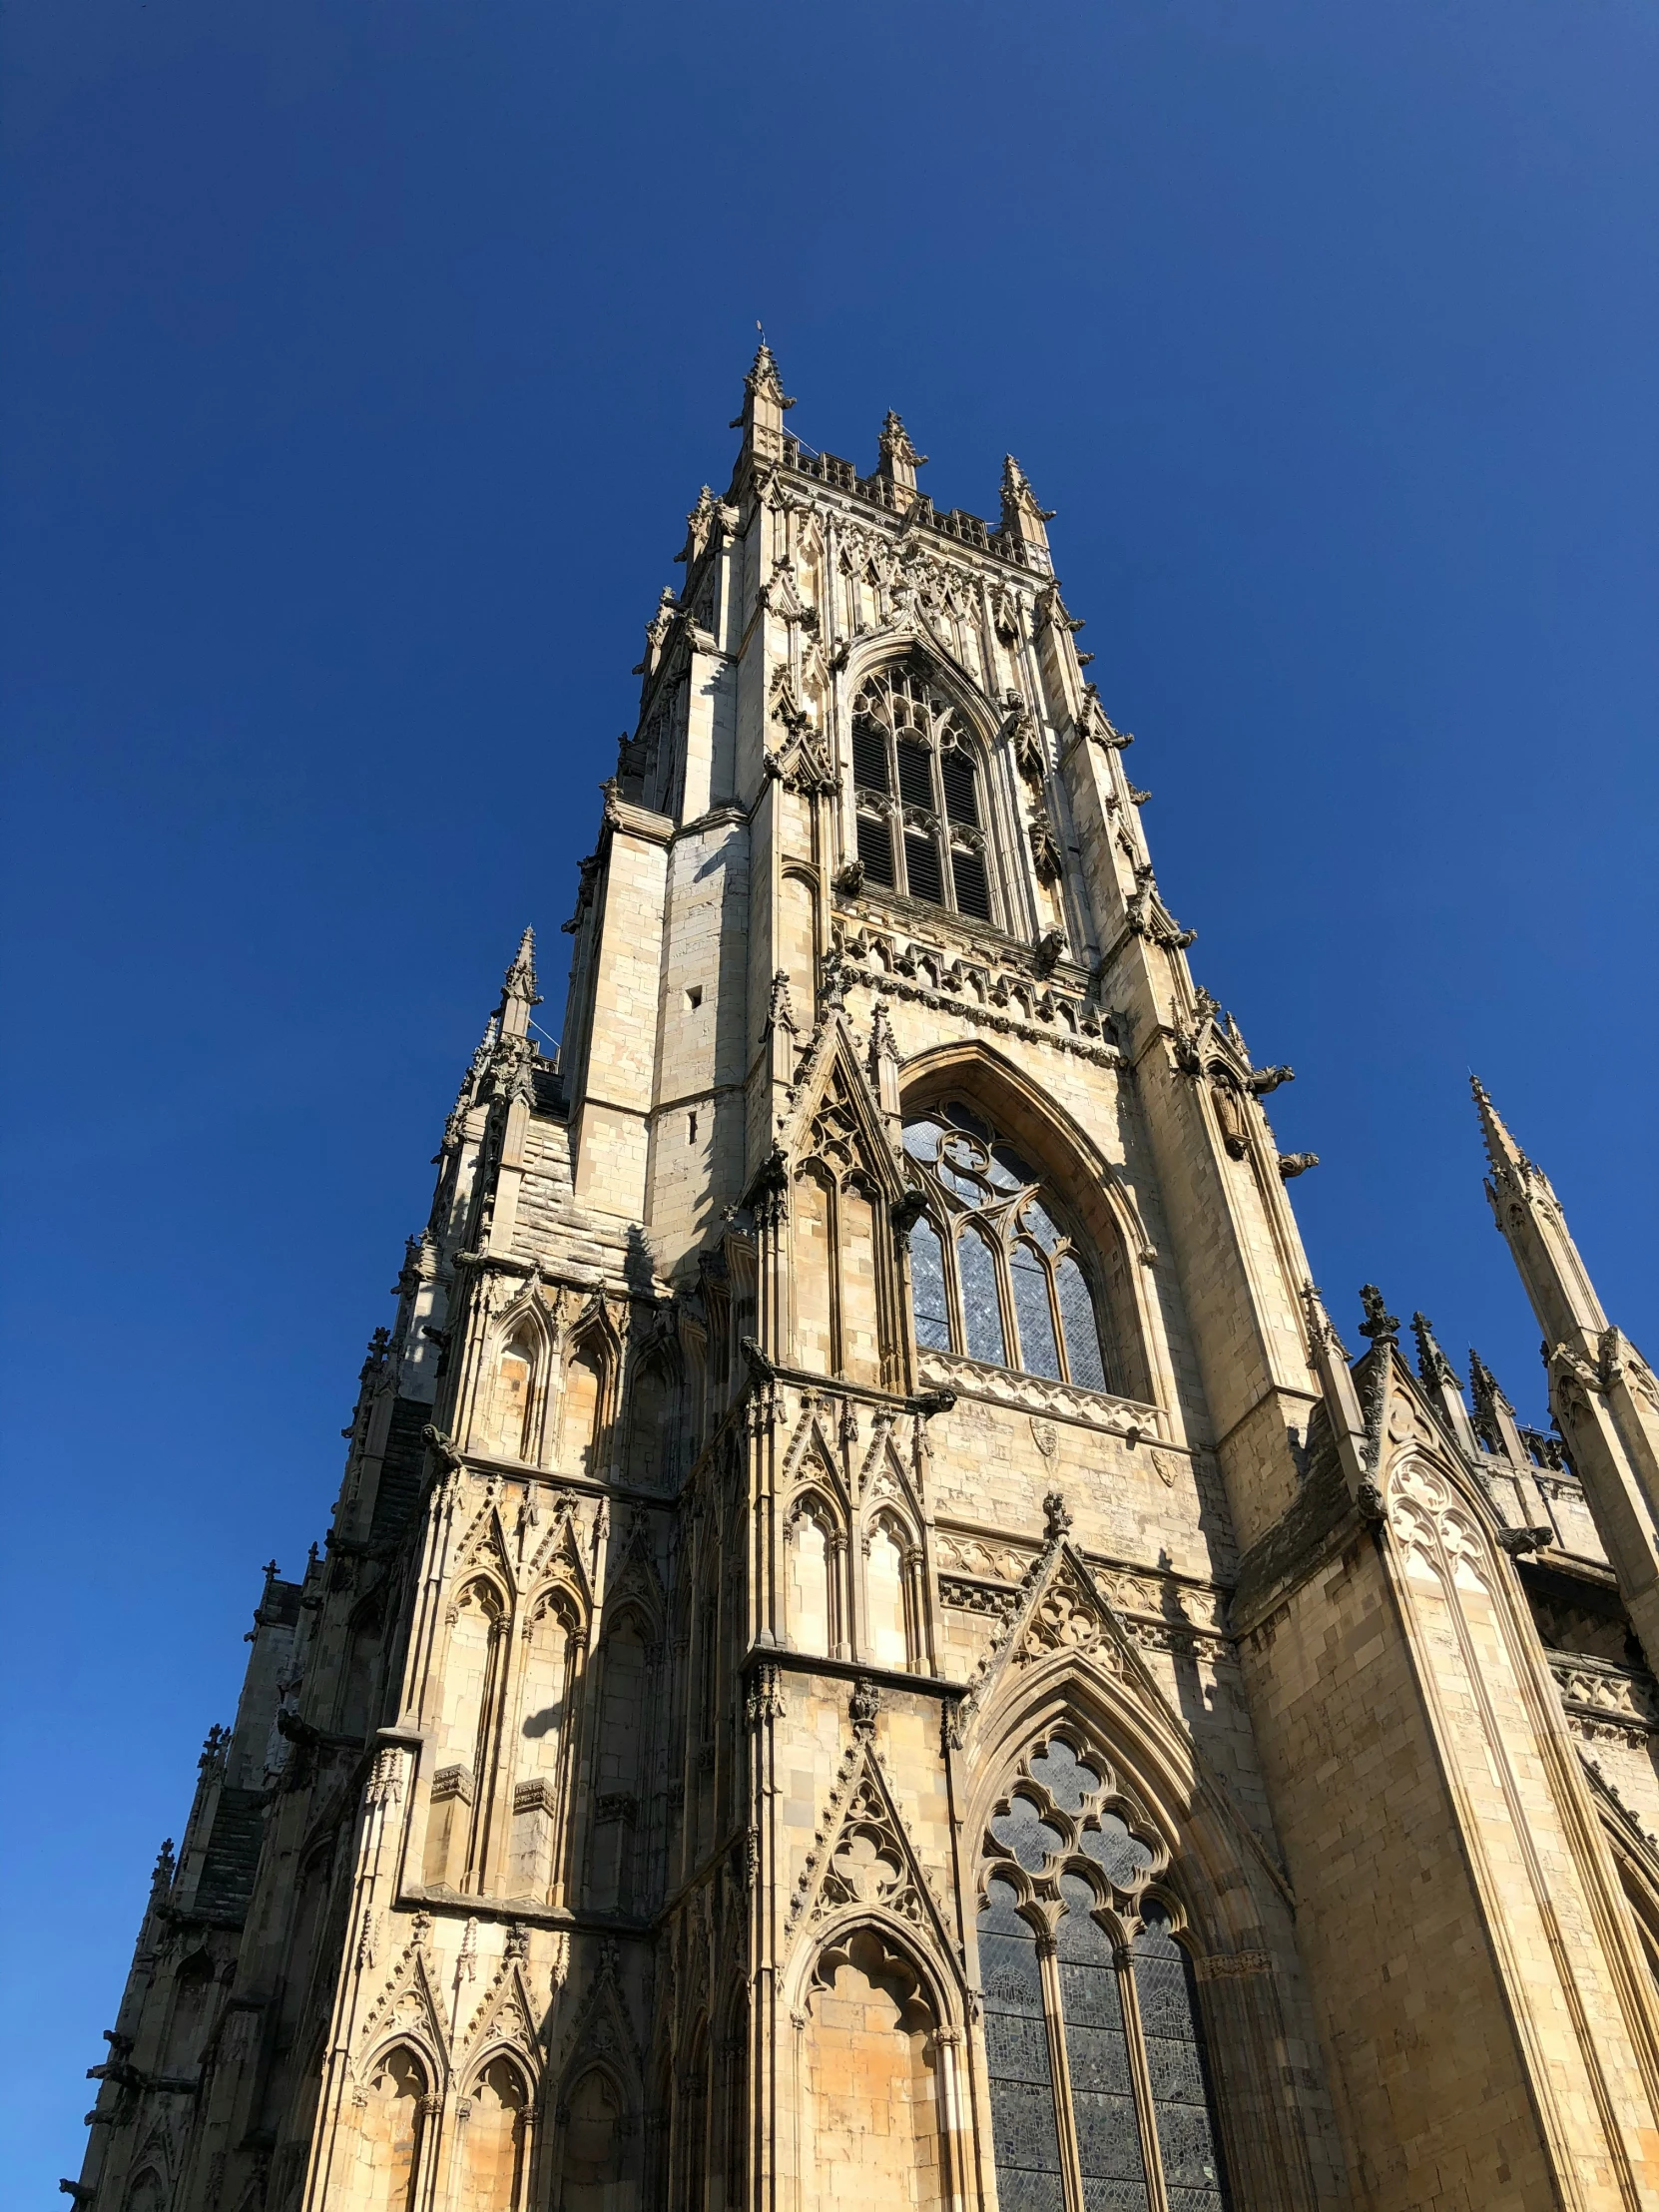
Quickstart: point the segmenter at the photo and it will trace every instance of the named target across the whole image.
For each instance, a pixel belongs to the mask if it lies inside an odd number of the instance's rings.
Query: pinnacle
[[[1471,1073],[1469,1078],[1471,1091],[1479,1117],[1484,1147],[1494,1173],[1516,1172],[1529,1173],[1533,1167],[1507,1129],[1480,1080]]]
[[[533,927],[527,926],[523,931],[515,956],[504,976],[504,985],[509,995],[526,996],[535,1004],[536,980],[534,958],[535,944]]]
[[[1496,1404],[1502,1405],[1505,1410],[1512,1410],[1510,1403],[1493,1375],[1472,1346],[1469,1352],[1471,1394],[1477,1407],[1486,1407]]]

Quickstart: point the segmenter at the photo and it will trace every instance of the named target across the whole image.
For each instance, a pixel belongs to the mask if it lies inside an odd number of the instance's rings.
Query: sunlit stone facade
[[[300,1580],[267,1578],[236,1723],[210,1738],[182,1848],[162,1856],[101,2081],[78,2201],[100,2212],[1281,2212],[1659,2205],[1658,1791],[1659,1403],[1650,1372],[1598,1307],[1549,1186],[1478,1094],[1494,1208],[1544,1328],[1556,1434],[1525,1431],[1478,1363],[1471,1411],[1420,1316],[1414,1368],[1375,1292],[1353,1366],[1312,1287],[1286,1187],[1312,1160],[1278,1151],[1262,1102],[1283,1080],[1200,985],[1155,876],[1121,735],[1086,678],[1037,499],[1009,459],[998,526],[931,506],[895,415],[870,475],[792,436],[776,364],[763,347],[747,380],[735,474],[690,514],[682,582],[648,626],[638,731],[624,742],[577,897],[563,1047],[543,1041],[528,933],[444,1129],[434,1202],[365,1363],[334,1524]]]

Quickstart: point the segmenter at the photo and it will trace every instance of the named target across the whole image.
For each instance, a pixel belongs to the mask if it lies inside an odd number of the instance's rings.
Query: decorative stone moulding
[[[1120,1066],[1123,1055],[1109,1039],[1106,1022],[1085,991],[981,952],[977,947],[966,957],[933,943],[864,922],[852,930],[836,929],[836,950],[843,987],[863,985],[887,995],[946,1011],[989,1031],[1049,1045],[1100,1066]]]
[[[1595,1740],[1599,1734],[1646,1746],[1659,1733],[1659,1685],[1646,1675],[1587,1655],[1553,1652],[1546,1654],[1572,1732],[1585,1740]]]
[[[1235,1644],[1225,1625],[1224,1593],[1183,1583],[1170,1576],[1129,1573],[1093,1559],[1088,1562],[1101,1593],[1119,1616],[1130,1639],[1143,1651],[1203,1657],[1213,1664],[1235,1663]],[[989,1544],[973,1536],[940,1528],[935,1537],[941,1603],[949,1607],[1006,1621],[1018,1607],[1022,1583],[1039,1555],[1025,1555],[1002,1544]]]
[[[1161,1408],[938,1352],[922,1351],[917,1368],[924,1385],[952,1388],[956,1393],[1040,1416],[1065,1421],[1119,1437],[1132,1446],[1144,1440],[1165,1441],[1166,1416]]]

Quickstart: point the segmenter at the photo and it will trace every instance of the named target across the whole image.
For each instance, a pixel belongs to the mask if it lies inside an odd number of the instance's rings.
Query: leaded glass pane
[[[994,2151],[999,2199],[1004,2212],[1063,2212],[1064,2199],[1041,1973],[1032,1928],[1017,1914],[1015,1893],[1009,1885],[993,1880],[987,1888],[987,1906],[979,1921],[979,1952]]]
[[[1135,1983],[1153,2098],[1158,2141],[1172,2212],[1225,2212],[1226,2194],[1214,2124],[1190,1961],[1171,1934],[1167,1914],[1151,1900],[1143,1907],[1143,1929],[1133,1944]]]
[[[983,1235],[970,1228],[961,1235],[957,1249],[967,1356],[972,1359],[997,1366],[1006,1365],[1005,1344],[994,1257]]]
[[[1097,1823],[1086,1828],[1080,1841],[1083,1854],[1097,1863],[1118,1888],[1132,1891],[1144,1879],[1151,1866],[1153,1854],[1145,1843],[1131,1835],[1125,1823],[1114,1813],[1102,1812]]]
[[[946,1136],[941,1145],[937,1168],[941,1181],[972,1207],[983,1204],[987,1195],[979,1171],[983,1156],[979,1148],[957,1136]]]
[[[1070,1745],[1057,1739],[1030,1762],[1030,1773],[1048,1792],[1055,1804],[1071,1814],[1080,1812],[1086,1798],[1100,1787],[1100,1775],[1081,1762]]]
[[[1031,1199],[1021,1210],[1021,1224],[1028,1234],[1046,1251],[1051,1251],[1061,1242],[1061,1233],[1049,1215],[1037,1200]]]
[[[945,1116],[954,1125],[976,1138],[981,1144],[988,1145],[991,1141],[989,1129],[977,1113],[961,1101],[953,1100],[944,1109]]]
[[[1092,1917],[1096,1896],[1086,1880],[1062,1875],[1059,1886],[1066,1909],[1057,1929],[1057,1949],[1073,2113],[1088,2212],[1144,2212],[1149,2202],[1140,2129],[1134,2097],[1119,1979],[1111,1939]]]
[[[1017,1243],[1009,1256],[1015,1313],[1019,1334],[1022,1372],[1057,1381],[1062,1380],[1049,1297],[1047,1269],[1029,1245]]]
[[[943,1130],[939,1124],[930,1120],[909,1121],[904,1125],[903,1136],[904,1149],[911,1157],[924,1162],[932,1162],[936,1157]]]
[[[1012,1193],[1027,1187],[1038,1180],[1037,1175],[1022,1158],[1009,1147],[998,1143],[992,1149],[989,1178],[1000,1191]]]
[[[1068,1254],[1055,1267],[1056,1290],[1071,1382],[1080,1387],[1102,1391],[1108,1388],[1094,1305],[1083,1272],[1075,1259]]]
[[[1008,1812],[998,1816],[990,1823],[991,1834],[1027,1872],[1039,1873],[1048,1859],[1062,1848],[1063,1838],[1053,1827],[1043,1821],[1035,1804],[1024,1796],[1015,1796]]]
[[[917,1342],[920,1347],[942,1351],[950,1350],[950,1335],[941,1240],[932,1224],[924,1217],[914,1224],[910,1233],[911,1290]]]

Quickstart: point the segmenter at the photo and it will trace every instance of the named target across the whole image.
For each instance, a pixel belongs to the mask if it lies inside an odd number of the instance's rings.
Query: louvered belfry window
[[[978,766],[959,712],[931,686],[915,660],[882,669],[864,683],[854,703],[851,738],[858,856],[867,882],[987,922],[994,918]]]
[[[1055,1736],[1030,1760],[989,1827],[978,1924],[979,1966],[998,2198],[1004,2212],[1065,2212],[1069,2202],[1089,2212],[1148,2212],[1156,2201],[1174,2212],[1228,2212],[1212,2081],[1191,1964],[1170,1906],[1147,1889],[1158,1853],[1103,1801],[1106,1778],[1074,1746]]]
[[[918,1345],[1101,1392],[1112,1387],[1093,1277],[1097,1264],[1083,1240],[1067,1227],[1064,1207],[1037,1170],[973,1107],[954,1099],[906,1119],[903,1138],[912,1177],[930,1204],[909,1235],[912,1300]]]

